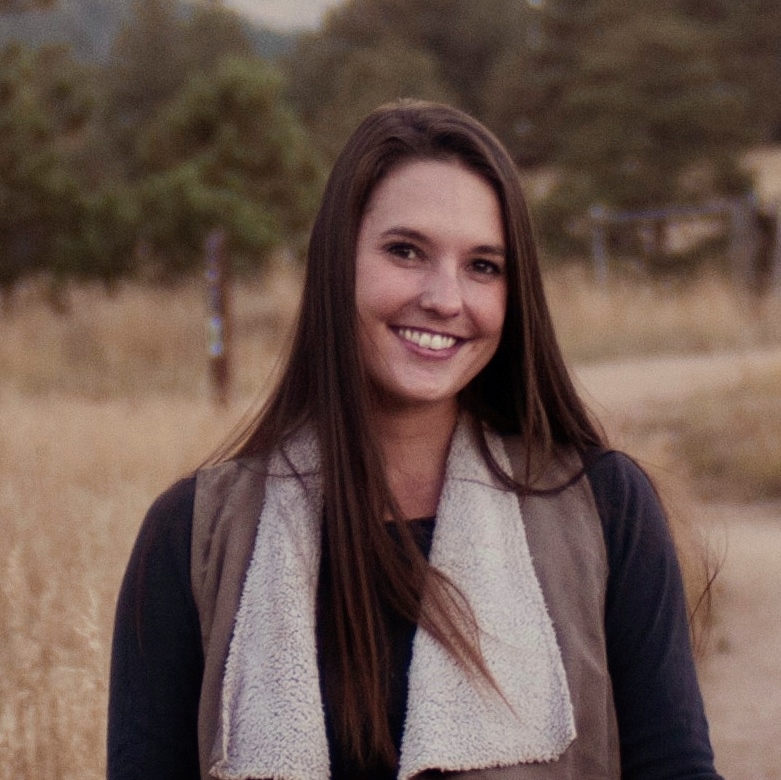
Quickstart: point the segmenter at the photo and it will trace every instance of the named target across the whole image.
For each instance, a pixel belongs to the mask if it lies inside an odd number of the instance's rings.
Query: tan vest
[[[602,526],[588,481],[585,476],[561,492],[548,496],[530,496],[520,499],[528,545],[557,636],[567,676],[576,721],[577,737],[558,761],[446,774],[450,778],[473,780],[616,780],[621,777],[617,729],[611,683],[607,668],[604,628],[604,609],[607,575],[607,562]],[[246,571],[250,561],[264,497],[264,462],[256,458],[241,458],[198,471],[193,522],[191,570],[192,587],[199,614],[205,662],[199,712],[199,745],[202,779],[208,780],[208,761],[217,728],[220,687]],[[574,469],[571,457],[548,472],[538,486],[562,484]],[[521,473],[522,447],[518,439],[508,438],[504,442],[517,478]],[[425,772],[419,778],[443,777],[440,772]]]

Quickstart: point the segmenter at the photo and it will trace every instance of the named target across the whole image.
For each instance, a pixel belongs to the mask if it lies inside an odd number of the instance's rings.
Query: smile
[[[410,329],[411,328],[401,328],[396,330],[397,334],[404,340],[412,343],[419,347],[435,351],[445,350],[453,347],[457,341],[456,337],[448,335]]]

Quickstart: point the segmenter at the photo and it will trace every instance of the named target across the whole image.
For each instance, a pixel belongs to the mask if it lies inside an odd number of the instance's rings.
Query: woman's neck
[[[375,431],[384,457],[388,484],[400,510],[406,519],[435,516],[443,483],[449,446],[458,416],[458,409],[456,403],[429,409],[396,410],[391,413],[375,409],[374,421]]]

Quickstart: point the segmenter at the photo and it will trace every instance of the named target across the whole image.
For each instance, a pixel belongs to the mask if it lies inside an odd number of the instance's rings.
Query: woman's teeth
[[[437,351],[447,349],[453,347],[456,342],[456,338],[452,336],[431,333],[408,329],[401,329],[400,334],[402,338],[419,346],[419,347]]]

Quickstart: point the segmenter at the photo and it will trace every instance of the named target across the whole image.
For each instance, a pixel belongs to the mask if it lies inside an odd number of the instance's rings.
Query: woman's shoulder
[[[191,529],[196,487],[196,475],[192,474],[178,480],[155,499],[148,510],[140,533],[158,537],[177,538],[190,535]]]
[[[178,481],[160,495],[152,504],[142,522],[125,571],[117,605],[117,622],[123,626],[122,641],[116,647],[124,652],[131,647],[141,647],[144,639],[156,635],[160,626],[179,625],[180,621],[197,620],[190,590],[190,544],[192,532],[193,503],[195,483],[194,477],[187,477]],[[136,625],[136,615],[142,615],[144,626]]]
[[[233,525],[237,518],[257,517],[264,499],[266,479],[268,475],[268,458],[256,454],[233,458],[203,467],[196,472],[193,489],[193,503],[191,512],[194,516],[193,527],[197,547],[202,541],[209,546],[211,537],[224,525]]]
[[[584,472],[594,492],[610,500],[611,504],[616,505],[632,499],[641,497],[657,499],[656,491],[646,472],[635,460],[625,453],[612,449],[601,449],[587,452],[583,458]]]
[[[193,519],[197,504],[206,493],[215,494],[223,498],[236,488],[237,483],[248,482],[255,484],[262,481],[261,459],[252,456],[231,459],[204,466],[179,479],[155,498],[147,512],[140,530],[140,535],[158,538],[180,539],[189,538],[192,532]]]
[[[675,548],[664,507],[653,483],[641,466],[626,454],[616,451],[605,451],[586,459],[585,471],[602,524],[611,567],[614,571],[627,566],[659,568],[665,560],[669,566],[675,566]]]
[[[196,479],[196,473],[194,472],[177,480],[165,490],[155,499],[150,508],[150,512],[161,513],[171,512],[178,514],[184,510],[191,509],[195,491]]]
[[[129,571],[137,571],[139,576],[162,570],[172,565],[183,578],[189,568],[193,513],[196,480],[194,474],[178,480],[155,499],[148,510],[140,527],[129,564]]]
[[[662,514],[661,503],[655,487],[644,469],[631,456],[616,450],[607,449],[588,453],[583,458],[585,475],[589,481],[596,503],[602,514],[608,513],[621,515],[641,513],[645,510],[652,510]]]

